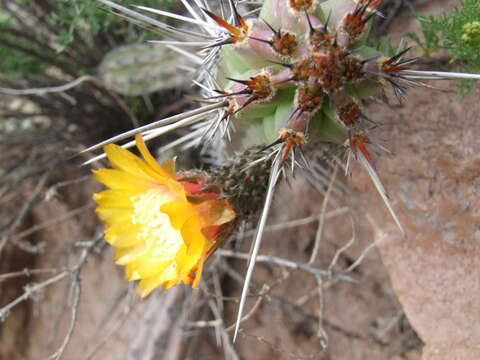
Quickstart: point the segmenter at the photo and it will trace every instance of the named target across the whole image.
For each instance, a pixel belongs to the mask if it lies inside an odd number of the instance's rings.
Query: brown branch
[[[73,292],[73,301],[71,313],[71,319],[69,328],[63,342],[58,350],[53,354],[49,358],[49,360],[59,360],[63,355],[67,346],[70,341],[76,325],[77,319],[77,313],[81,292],[81,288],[80,277],[79,275],[80,271],[78,270],[75,274],[73,282],[71,286],[71,292]]]
[[[0,93],[7,95],[13,95],[17,96],[22,95],[38,95],[40,96],[49,93],[60,93],[71,89],[85,82],[90,82],[97,86],[102,91],[107,93],[127,115],[135,128],[139,126],[139,122],[135,115],[121,98],[121,97],[111,90],[108,87],[95,77],[88,75],[84,75],[66,84],[59,86],[39,88],[23,89],[16,89],[0,88]]]
[[[24,293],[16,298],[6,305],[0,309],[0,319],[5,319],[13,308],[22,302],[28,300],[34,294],[46,288],[51,285],[56,283],[64,279],[69,275],[77,276],[85,264],[87,260],[88,256],[93,250],[93,249],[103,237],[103,233],[91,241],[90,247],[84,250],[83,251],[77,264],[72,269],[63,271],[53,277],[46,280],[40,283],[32,285],[30,284],[25,286]]]
[[[56,273],[60,271],[62,271],[61,270],[53,268],[35,269],[30,269],[26,268],[20,271],[19,271],[2,274],[0,274],[0,283],[7,280],[18,277],[23,277],[21,276],[29,277],[40,274],[52,273]]]
[[[52,170],[54,166],[52,166],[40,179],[37,185],[34,190],[32,195],[28,201],[26,201],[18,213],[15,217],[5,233],[2,237],[0,241],[0,254],[7,243],[10,239],[14,231],[19,227],[30,210],[39,200],[40,194],[49,177]]]
[[[308,265],[299,263],[281,258],[275,256],[267,255],[257,255],[257,263],[268,263],[277,265],[289,268],[296,270],[301,270],[316,276],[329,277],[329,272],[325,270],[314,268]],[[231,257],[240,259],[245,260],[249,260],[249,254],[244,253],[240,253],[229,250],[220,249],[215,252],[215,255],[220,256]],[[339,274],[335,276],[342,280],[352,282],[357,282],[352,278],[343,274]]]
[[[16,298],[5,306],[0,309],[0,319],[6,319],[12,309],[19,304],[24,301],[30,298],[33,294],[42,290],[47,287],[64,279],[70,273],[67,271],[62,271],[62,272],[51,278],[43,282],[36,284],[32,286],[27,285],[24,289],[24,293],[20,296]]]

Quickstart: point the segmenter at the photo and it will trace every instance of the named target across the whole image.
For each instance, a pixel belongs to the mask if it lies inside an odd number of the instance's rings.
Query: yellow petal
[[[133,281],[140,280],[141,278],[139,274],[136,271],[135,267],[130,264],[129,264],[125,266],[125,279],[128,281]]]
[[[176,179],[176,172],[175,168],[176,158],[172,158],[164,161],[161,166],[164,171],[168,174],[169,174],[172,179]]]
[[[179,282],[179,281],[177,278],[176,280],[172,280],[165,283],[164,286],[164,290],[167,290],[174,286],[176,286]]]
[[[139,231],[139,227],[136,225],[127,223],[119,224],[115,223],[106,229],[105,234],[105,240],[113,246],[120,248],[126,248],[134,246],[139,244],[142,240],[137,235]]]
[[[199,261],[197,270],[196,271],[195,279],[194,280],[192,286],[194,288],[198,288],[201,278],[203,270],[205,259],[206,261],[206,254],[204,253]]]
[[[120,170],[110,169],[102,169],[98,170],[93,171],[95,179],[110,188],[117,190],[122,190],[142,192],[155,187],[155,183],[144,178],[138,177]]]
[[[167,184],[167,185],[171,191],[175,193],[179,199],[184,200],[186,200],[186,196],[185,189],[182,183],[179,182],[175,180],[169,180],[169,181]]]
[[[177,254],[176,260],[178,268],[179,276],[182,279],[186,278],[197,265],[204,251],[207,241],[201,232],[198,217],[194,216],[187,220],[182,228],[181,232],[185,243],[185,247],[180,249]]]
[[[131,217],[133,213],[133,209],[129,208],[124,208],[102,207],[97,207],[96,212],[101,219],[102,220],[109,225],[116,223],[121,223],[126,221],[130,221]]]
[[[138,193],[134,191],[116,190],[106,190],[99,193],[94,194],[93,198],[99,206],[104,207],[131,207],[132,205],[130,199]]]
[[[173,286],[177,285],[179,281],[178,279],[169,280],[165,280],[165,276],[155,276],[150,278],[141,280],[138,285],[138,289],[137,289],[140,294],[142,298],[146,296],[151,293],[155,289],[163,284],[165,290],[167,290]]]
[[[146,161],[148,165],[160,178],[159,180],[166,185],[181,198],[185,198],[185,194],[184,189],[182,184],[176,180],[175,165],[175,159],[166,160],[161,166],[151,154],[145,144],[140,134],[135,137],[137,147]],[[146,172],[152,176],[150,171],[149,173],[146,169],[142,169]]]
[[[128,248],[131,250],[120,256],[116,262],[117,264],[121,265],[125,265],[132,262],[145,255],[148,254],[148,247],[143,244],[132,248]]]
[[[142,160],[141,159],[137,159],[139,168],[146,174],[151,178],[160,183],[161,184],[168,184],[171,180],[171,178],[158,173],[158,172],[154,170],[151,166]]]
[[[206,239],[201,231],[199,216],[192,216],[185,222],[181,230],[182,237],[187,248],[187,256],[200,253],[204,247],[206,242]]]
[[[175,263],[172,263],[171,266],[167,267],[164,271],[160,276],[164,283],[165,282],[169,282],[174,281],[178,283],[179,281],[178,267],[177,267]]]
[[[181,200],[169,202],[161,206],[161,211],[167,214],[169,217],[171,225],[178,230],[182,228],[185,222],[193,215],[195,215],[195,207],[187,201]]]
[[[152,277],[150,278],[142,279],[139,284],[138,290],[141,296],[144,297],[148,295],[151,291],[163,284],[165,290],[178,284],[179,280],[178,273],[177,269],[173,266],[168,266],[165,270],[161,275]]]
[[[132,247],[119,248],[115,248],[115,256],[114,258],[116,262],[119,258],[120,258],[127,254],[127,253],[132,251],[135,247],[136,246],[132,246]]]
[[[110,144],[104,147],[104,151],[108,158],[112,166],[117,169],[122,170],[131,174],[148,179],[151,179],[141,168],[140,164],[145,163],[144,161],[129,151],[119,146],[112,144]]]
[[[143,257],[129,264],[131,266],[135,269],[136,274],[141,278],[149,278],[155,276],[160,276],[165,270],[168,266],[172,264],[172,261],[156,261],[151,258]]]
[[[162,176],[169,178],[172,178],[171,174],[167,171],[166,171],[160,166],[156,160],[151,154],[148,149],[141,135],[136,135],[135,137],[136,145],[145,160],[152,169]],[[175,179],[175,176],[173,176],[173,179]]]
[[[160,286],[164,283],[163,279],[160,277],[151,277],[153,278],[143,279],[139,282],[137,290],[141,297],[143,298],[150,294],[154,289]]]

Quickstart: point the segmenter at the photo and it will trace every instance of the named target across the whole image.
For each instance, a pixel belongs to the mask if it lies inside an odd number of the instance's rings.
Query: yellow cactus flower
[[[228,200],[219,200],[219,191],[213,191],[206,187],[206,175],[199,173],[176,174],[175,161],[171,159],[159,164],[148,150],[142,138],[137,135],[136,144],[144,160],[116,145],[107,145],[104,150],[113,168],[94,171],[95,179],[111,189],[93,195],[98,205],[96,212],[105,224],[105,240],[116,249],[115,259],[117,264],[126,265],[126,277],[128,281],[140,280],[138,287],[139,292],[142,297],[146,296],[157,287],[162,286],[167,289],[181,282],[191,283],[194,288],[198,287],[205,260],[218,246],[219,238],[223,233],[223,225],[231,222],[236,216]]]

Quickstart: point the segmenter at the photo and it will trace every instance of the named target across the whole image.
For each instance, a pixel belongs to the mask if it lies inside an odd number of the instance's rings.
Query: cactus
[[[183,58],[179,59],[176,53],[168,48],[150,43],[145,44],[138,44],[123,46],[110,51],[104,58],[99,67],[99,76],[106,85],[113,90],[123,95],[130,96],[146,95],[159,90],[173,88],[185,83],[185,78],[179,75],[178,69],[181,65],[186,63]]]
[[[189,7],[193,20],[177,16],[164,11],[138,6],[142,10],[195,23],[204,30],[205,34],[198,34],[186,29],[172,29],[167,25],[107,0],[98,0],[135,19],[157,27],[160,32],[167,33],[177,41],[164,41],[172,49],[185,55],[185,45],[197,52],[190,57],[201,59],[197,82],[202,88],[207,101],[217,102],[216,118],[211,118],[212,105],[206,106],[192,120],[187,118],[169,126],[168,130],[202,121],[209,136],[218,129],[228,132],[231,124],[237,129],[235,139],[227,145],[228,151],[243,151],[252,146],[281,146],[277,150],[282,153],[279,160],[283,163],[308,141],[325,141],[347,148],[347,173],[349,172],[350,158],[355,158],[366,168],[400,229],[401,225],[387,199],[386,193],[377,174],[369,147],[375,146],[368,133],[370,128],[377,126],[364,112],[361,100],[380,92],[387,86],[392,86],[397,96],[402,97],[407,86],[419,83],[408,74],[411,59],[402,59],[408,50],[402,50],[392,57],[385,56],[365,44],[369,28],[369,21],[376,13],[379,0],[331,0],[321,3],[316,1],[284,0],[280,1],[268,0],[263,3],[258,17],[246,19],[241,16],[233,1],[230,3],[232,12],[230,19],[224,19],[205,7],[201,7],[199,13]],[[164,133],[166,129],[150,130],[149,125],[136,131],[147,130],[146,139]],[[182,37],[198,37],[198,41],[185,41]],[[107,141],[117,141],[130,135],[125,134]],[[189,143],[193,145],[202,141],[202,135]]]
[[[139,10],[174,18],[189,25],[174,28],[162,22],[108,0],[98,0],[136,22],[155,29],[172,39],[161,42],[197,63],[195,84],[200,87],[206,105],[121,134],[88,148],[85,152],[141,134],[148,140],[179,128],[190,126],[192,131],[176,140],[174,144],[189,147],[206,144],[221,161],[227,156],[234,157],[235,151],[245,152],[239,158],[247,164],[224,166],[213,172],[215,180],[236,209],[237,214],[245,214],[245,220],[261,213],[243,289],[236,326],[236,332],[240,322],[248,288],[276,184],[287,164],[308,166],[307,161],[302,161],[304,145],[310,141],[310,152],[314,154],[329,148],[333,159],[340,149],[346,157],[345,171],[349,175],[351,162],[356,160],[367,172],[400,230],[404,231],[389,201],[374,164],[372,149],[384,149],[370,133],[378,125],[368,118],[361,100],[374,95],[380,95],[389,87],[401,101],[409,86],[424,86],[422,80],[437,79],[479,79],[480,75],[429,71],[411,70],[411,64],[416,60],[406,57],[409,48],[400,48],[394,56],[387,56],[367,46],[370,19],[378,13],[379,0],[267,0],[257,3],[261,10],[250,17],[243,17],[233,0],[228,1],[230,15],[226,16],[225,1],[220,1],[218,13],[205,0],[195,0],[195,6],[182,0],[190,17],[138,5]],[[265,151],[249,156],[252,145]],[[263,179],[260,186],[247,176]],[[106,156],[102,154],[89,160],[87,164]],[[258,205],[259,199],[264,199],[263,210]],[[133,146],[134,141],[123,144],[125,148]],[[254,201],[248,203],[248,192]],[[254,190],[260,190],[262,197]]]
[[[364,33],[367,28],[367,20],[374,13],[373,2],[361,2],[356,4],[351,1],[344,1],[342,6],[334,6],[332,0],[319,5],[315,2],[275,1],[265,1],[259,18],[244,22],[243,38],[234,35],[232,30],[231,45],[222,47],[219,56],[221,65],[216,78],[220,84],[223,80],[224,96],[229,100],[229,112],[234,115],[236,125],[241,128],[247,128],[261,124],[264,131],[263,139],[255,139],[264,143],[277,139],[282,128],[289,128],[304,133],[308,125],[308,139],[334,142],[342,146],[349,138],[352,149],[356,151],[365,132],[364,128],[368,120],[361,110],[360,100],[372,94],[371,90],[380,91],[379,78],[366,73],[367,68],[373,73],[389,60],[373,49],[366,46]],[[213,13],[206,13],[221,25],[221,21]],[[353,15],[345,16],[344,10],[349,8]]]

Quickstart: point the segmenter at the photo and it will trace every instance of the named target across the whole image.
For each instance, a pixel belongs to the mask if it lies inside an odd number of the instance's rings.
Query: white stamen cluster
[[[166,203],[176,199],[165,186],[149,190],[142,194],[134,196],[131,200],[134,207],[134,211],[131,217],[133,224],[138,224],[141,228],[137,235],[138,239],[144,241],[151,257],[160,262],[174,259],[182,244],[183,240],[181,233],[171,225],[170,220],[167,214],[161,212],[161,206]]]

